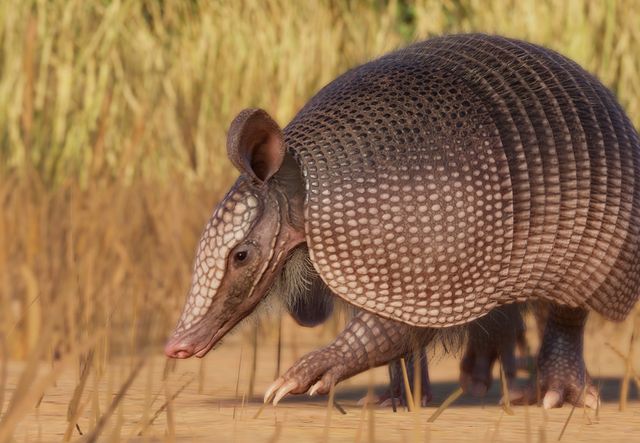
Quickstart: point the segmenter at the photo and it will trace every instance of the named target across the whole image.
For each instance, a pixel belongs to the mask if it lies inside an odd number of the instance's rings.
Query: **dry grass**
[[[128,413],[141,417],[140,431],[154,428],[158,410],[173,416],[185,379],[174,385],[170,366],[160,380],[152,379],[153,362],[181,304],[188,284],[194,243],[213,205],[235,176],[224,156],[225,130],[232,117],[243,107],[260,106],[270,110],[283,125],[316,90],[349,67],[417,39],[437,34],[464,31],[495,32],[531,40],[558,49],[594,72],[615,91],[637,127],[640,123],[640,5],[634,0],[608,1],[484,1],[476,0],[358,1],[342,2],[148,0],[4,0],[0,5],[0,366],[0,442],[11,435],[59,380],[71,380],[58,411],[68,419],[63,435],[77,437],[75,420],[82,420],[85,434],[99,430],[112,442],[122,439]],[[144,400],[134,404],[110,402],[131,373],[144,383]],[[615,346],[628,351],[628,326]],[[252,339],[247,342],[245,356],[255,368]],[[8,378],[9,367],[20,360],[19,377]],[[247,394],[263,382],[253,374]],[[323,331],[323,342],[337,329],[330,324]],[[201,368],[197,383],[201,392],[206,370]],[[140,355],[148,366],[135,373]],[[276,336],[276,323],[262,332]],[[301,355],[297,342],[292,343],[293,354]],[[274,439],[287,430],[275,427]],[[175,428],[167,423],[170,437]]]

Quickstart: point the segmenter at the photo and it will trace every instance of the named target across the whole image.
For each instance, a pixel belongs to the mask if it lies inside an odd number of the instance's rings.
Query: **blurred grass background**
[[[339,1],[247,0],[1,0],[0,5],[0,350],[2,358],[38,360],[74,355],[70,365],[91,348],[102,364],[113,354],[134,355],[147,346],[157,354],[181,306],[189,282],[193,248],[211,208],[236,175],[225,156],[225,130],[236,113],[244,107],[257,106],[267,109],[284,126],[313,93],[346,69],[413,41],[445,33],[479,31],[526,39],[560,51],[593,72],[615,92],[637,128],[640,124],[640,2],[636,0],[491,0]],[[20,415],[15,404],[8,406],[14,420]],[[0,410],[4,384],[0,367]]]

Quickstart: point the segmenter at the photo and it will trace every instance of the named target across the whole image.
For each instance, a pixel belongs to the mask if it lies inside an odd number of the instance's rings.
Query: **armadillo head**
[[[204,231],[198,244],[191,286],[182,314],[174,333],[165,347],[166,356],[177,358],[202,357],[227,333],[244,318],[251,313],[265,295],[279,272],[289,252],[304,241],[304,232],[290,212],[299,211],[296,197],[287,196],[287,172],[278,173],[286,160],[282,134],[277,124],[263,110],[249,109],[240,113],[232,123],[229,130],[227,146],[229,158],[240,171],[241,176],[216,208]]]

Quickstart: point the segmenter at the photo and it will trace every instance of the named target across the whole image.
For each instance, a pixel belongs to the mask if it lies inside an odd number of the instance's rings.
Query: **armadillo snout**
[[[169,341],[165,346],[164,352],[167,357],[174,358],[183,359],[191,357],[195,352],[195,347],[193,343],[189,343],[185,341],[182,337],[176,337],[169,340]]]

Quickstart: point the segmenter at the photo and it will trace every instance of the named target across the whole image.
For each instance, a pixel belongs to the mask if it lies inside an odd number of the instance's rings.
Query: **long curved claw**
[[[562,406],[565,400],[565,395],[561,392],[554,389],[548,390],[543,399],[543,407],[546,409],[557,408]],[[579,406],[583,405],[591,409],[595,410],[598,408],[600,401],[598,394],[588,389],[585,393],[585,397],[583,401],[581,400],[571,401],[570,396],[568,401]]]
[[[597,393],[587,392],[586,397],[584,401],[585,406],[594,410],[598,409],[600,403],[600,399]]]
[[[323,382],[324,381],[320,380],[317,382],[310,388],[309,393],[310,396],[314,396],[317,392],[317,391],[323,387]]]
[[[561,407],[563,402],[563,397],[561,393],[555,390],[548,390],[544,396],[543,401],[543,405],[544,409],[549,409]]]
[[[298,387],[298,382],[295,380],[290,380],[287,382],[282,386],[280,388],[275,395],[274,399],[273,400],[273,405],[276,406],[280,400],[290,392]]]
[[[267,389],[264,396],[264,402],[265,404],[271,402],[276,391],[285,381],[282,377],[280,377],[271,384]]]

